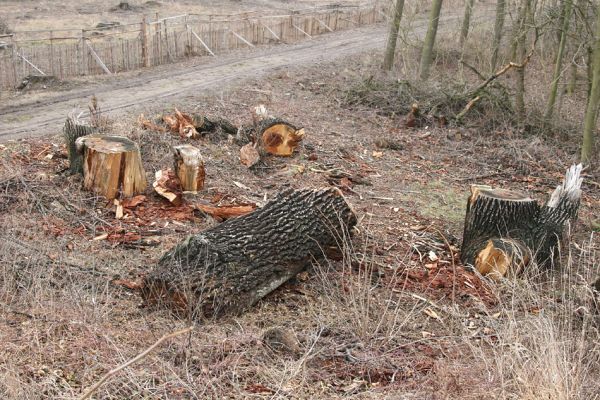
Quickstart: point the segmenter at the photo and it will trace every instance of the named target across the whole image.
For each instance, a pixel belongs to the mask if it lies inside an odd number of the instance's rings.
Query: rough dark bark
[[[63,130],[63,136],[68,150],[69,166],[70,173],[74,174],[83,173],[83,154],[77,151],[76,140],[80,137],[88,135],[94,132],[94,128],[92,126],[79,123],[73,118],[69,117],[65,122]]]
[[[462,263],[472,265],[483,274],[494,274],[502,277],[516,267],[520,269],[533,260],[540,266],[551,266],[557,259],[565,224],[576,219],[580,201],[581,165],[571,167],[568,171],[563,184],[557,187],[546,205],[540,206],[536,201],[521,193],[475,185],[471,189],[472,193],[468,201],[461,252]]]
[[[281,193],[261,209],[247,215],[229,220],[200,234],[191,236],[165,254],[151,273],[145,278],[142,296],[148,304],[161,303],[196,317],[218,314],[236,314],[242,312],[301,271],[315,258],[319,259],[328,248],[337,247],[356,222],[356,217],[339,190],[330,188],[319,190],[288,190]]]

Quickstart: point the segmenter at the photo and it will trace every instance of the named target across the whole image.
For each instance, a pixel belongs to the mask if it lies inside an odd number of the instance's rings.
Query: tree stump
[[[144,280],[142,295],[147,304],[163,304],[188,313],[195,317],[242,312],[301,271],[315,258],[321,258],[325,249],[339,247],[357,221],[354,213],[338,189],[329,188],[321,190],[288,190],[281,193],[262,208],[244,216],[229,220],[202,233],[189,237],[165,254],[154,269]]]
[[[581,195],[581,180],[580,175],[581,165],[571,167],[568,171],[563,184],[557,187],[546,205],[541,206],[534,200],[522,193],[477,185],[471,186],[471,195],[468,201],[461,252],[461,259],[464,264],[472,265],[482,274],[497,279],[508,274],[519,272],[533,260],[540,266],[548,266],[553,264],[557,258],[565,224],[576,219]]]
[[[110,200],[114,199],[120,194],[124,197],[130,197],[143,192],[147,185],[145,173],[142,164],[139,149],[136,143],[127,138],[118,136],[107,136],[95,134],[81,137],[76,141],[77,150],[83,155],[84,188],[94,191]]]
[[[182,191],[195,192],[202,190],[205,180],[205,171],[204,162],[199,149],[189,144],[185,144],[173,147],[174,155],[174,170],[181,183]]]
[[[259,149],[269,154],[280,156],[291,156],[303,138],[305,133],[303,128],[299,129],[292,125],[280,119],[269,118],[258,123],[257,132],[257,139],[259,143]]]
[[[69,170],[71,174],[83,173],[83,157],[82,153],[78,152],[76,146],[76,141],[79,137],[86,136],[93,133],[94,129],[92,126],[79,123],[76,119],[69,117],[65,122],[63,130],[63,137],[64,137],[68,152],[69,164]]]

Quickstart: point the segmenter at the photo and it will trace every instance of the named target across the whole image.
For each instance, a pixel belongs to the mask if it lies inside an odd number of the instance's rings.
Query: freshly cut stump
[[[320,259],[329,248],[338,248],[356,222],[356,217],[340,191],[334,188],[318,190],[288,190],[281,193],[262,208],[244,216],[229,220],[202,233],[189,237],[165,254],[145,279],[142,292],[143,299],[149,304],[161,303],[192,315],[193,317],[241,313],[301,271],[314,259]]]
[[[185,144],[173,147],[174,155],[174,170],[181,183],[182,191],[197,192],[203,189],[205,178],[205,169],[203,159],[199,149],[189,144]]]
[[[557,187],[547,204],[543,206],[523,193],[477,185],[471,186],[471,195],[467,203],[461,258],[464,264],[473,265],[480,273],[497,279],[504,276],[518,273],[532,261],[541,266],[548,266],[554,263],[557,259],[565,224],[576,219],[581,195],[581,164],[568,169],[564,183]]]
[[[120,194],[125,198],[134,196],[143,192],[147,185],[145,173],[142,164],[139,149],[136,143],[127,138],[119,136],[107,136],[94,134],[78,138],[76,142],[77,149],[83,156],[84,188],[94,191],[110,200],[114,199]]]
[[[267,119],[258,123],[258,132],[259,148],[269,154],[280,156],[291,156],[302,140],[305,133],[303,128],[299,129],[292,125],[280,119]]]

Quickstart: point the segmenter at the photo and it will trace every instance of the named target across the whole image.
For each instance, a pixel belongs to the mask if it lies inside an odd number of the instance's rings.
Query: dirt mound
[[[46,89],[51,87],[55,87],[59,86],[63,84],[63,82],[55,76],[49,75],[27,75],[16,88],[18,90],[37,90]]]

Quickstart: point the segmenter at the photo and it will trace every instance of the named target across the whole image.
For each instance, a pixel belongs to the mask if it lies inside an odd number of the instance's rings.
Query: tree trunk
[[[506,0],[497,0],[496,13],[494,29],[494,34],[492,46],[491,68],[492,72],[496,69],[498,61],[498,57],[501,41],[503,34],[505,14],[505,8]]]
[[[330,188],[321,190],[288,190],[281,193],[261,209],[247,215],[229,220],[202,233],[189,237],[165,254],[154,269],[145,279],[142,292],[143,299],[149,304],[161,303],[197,317],[205,315],[242,312],[301,271],[315,258],[320,258],[329,247],[338,248],[356,222],[355,215],[338,189]]]
[[[553,77],[550,93],[544,118],[544,119],[548,124],[552,118],[555,103],[558,89],[558,85],[562,71],[562,62],[567,39],[572,6],[572,0],[563,0],[562,11],[563,18],[562,31],[560,37],[559,47],[557,52]]]
[[[182,190],[192,192],[197,192],[203,189],[205,178],[205,169],[203,159],[199,149],[189,144],[185,144],[173,147],[174,155],[174,170],[180,181]]]
[[[467,38],[470,26],[470,21],[474,4],[474,0],[466,0],[465,4],[465,8],[464,15],[461,28],[460,39],[459,44],[462,49]]]
[[[519,62],[522,62],[525,58],[527,54],[527,22],[530,10],[530,4],[531,0],[523,0],[519,18],[519,30],[517,40],[517,54]],[[522,125],[525,121],[526,114],[525,107],[525,72],[526,64],[521,67],[516,69],[516,83],[515,106],[515,110],[518,122]]]
[[[395,55],[395,51],[400,24],[403,12],[404,2],[406,0],[395,0],[394,13],[393,17],[390,21],[389,31],[387,41],[384,59],[383,68],[388,71],[391,70],[394,62]]]
[[[471,195],[468,201],[461,252],[462,263],[473,265],[481,274],[487,274],[496,279],[509,274],[517,273],[533,260],[540,266],[550,266],[556,260],[565,224],[576,219],[581,195],[581,164],[570,168],[567,172],[563,184],[557,187],[546,205],[541,207],[536,201],[521,193],[477,185],[471,186]]]
[[[73,118],[69,117],[66,121],[63,130],[63,134],[68,151],[69,165],[69,169],[71,174],[83,173],[83,155],[77,151],[76,144],[76,140],[80,137],[92,134],[94,130],[93,126],[80,124]]]
[[[433,0],[429,21],[429,25],[424,42],[420,63],[420,78],[424,80],[428,79],[433,56],[433,49],[435,42],[439,20],[442,3],[442,0]]]
[[[594,139],[598,110],[600,99],[600,6],[598,12],[598,18],[593,46],[593,66],[591,83],[591,90],[589,96],[584,120],[583,141],[581,153],[581,161],[586,164],[590,164],[592,160],[592,155],[594,147]]]
[[[96,134],[80,137],[76,142],[77,149],[83,156],[84,187],[94,191],[110,200],[116,198],[119,194],[123,197],[131,197],[144,191],[147,185],[146,178],[137,144],[127,138],[118,136],[105,136]]]

